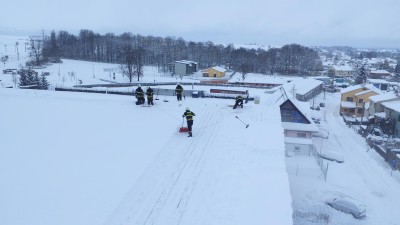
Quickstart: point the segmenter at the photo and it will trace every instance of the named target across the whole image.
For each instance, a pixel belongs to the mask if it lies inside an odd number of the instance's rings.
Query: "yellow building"
[[[381,91],[372,85],[366,84],[368,85],[357,85],[346,88],[341,91],[341,96],[340,113],[343,115],[353,117],[363,117],[365,111],[368,106],[365,104],[369,102],[369,97],[372,96],[377,95],[381,93]]]
[[[212,67],[207,69],[203,71],[203,76],[206,77],[217,77],[217,78],[225,76],[226,69],[222,68],[223,67],[214,66],[216,67]]]

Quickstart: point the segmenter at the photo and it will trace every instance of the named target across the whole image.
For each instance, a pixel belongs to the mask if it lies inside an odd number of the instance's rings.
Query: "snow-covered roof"
[[[378,102],[390,100],[398,98],[400,99],[400,97],[395,94],[391,92],[387,92],[387,93],[376,95],[369,97],[370,100],[374,102]]]
[[[312,139],[306,138],[301,138],[289,137],[285,137],[285,143],[296,144],[313,145]]]
[[[218,66],[215,66],[211,68],[217,71],[222,73],[228,71],[226,69]]]
[[[356,103],[355,102],[345,101],[341,101],[341,107],[346,108],[354,108],[356,107]]]
[[[375,87],[371,84],[360,84],[358,85],[350,86],[346,88],[341,90],[341,94],[350,92],[354,91],[358,89],[364,88],[364,87],[375,92],[375,93],[380,94],[382,93],[382,91]]]
[[[386,113],[384,112],[377,112],[379,113],[375,113],[374,116],[381,118],[386,118]]]
[[[364,90],[366,91],[359,92],[354,95],[356,96],[360,96],[374,91],[370,90]]]
[[[295,90],[297,94],[303,95],[309,92],[320,85],[324,83],[320,80],[305,78],[301,79],[296,79],[286,85],[294,87]]]
[[[331,66],[337,71],[354,71],[354,70],[351,66],[347,65],[342,65],[340,66]]]
[[[198,63],[193,61],[187,60],[181,60],[179,61],[175,61],[175,63],[192,64],[198,64]]]
[[[389,102],[384,102],[381,104],[387,108],[391,109],[397,112],[400,112],[400,101],[393,101]]]
[[[388,75],[391,73],[385,70],[373,70],[375,71],[370,71],[370,74],[388,74]]]
[[[367,79],[367,83],[368,82],[372,84],[390,84],[393,82],[386,81],[388,80],[380,79]]]

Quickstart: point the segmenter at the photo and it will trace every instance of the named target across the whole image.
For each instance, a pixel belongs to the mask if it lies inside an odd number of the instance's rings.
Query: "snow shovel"
[[[246,125],[246,128],[250,127],[249,126],[249,124],[247,124],[241,120],[238,116],[234,116],[244,124]]]
[[[166,91],[165,89],[165,99],[162,101],[166,102],[170,102],[167,100],[166,99],[167,89]]]
[[[159,92],[160,88],[159,87],[157,91],[157,95],[155,99],[155,100],[159,100],[158,97]]]

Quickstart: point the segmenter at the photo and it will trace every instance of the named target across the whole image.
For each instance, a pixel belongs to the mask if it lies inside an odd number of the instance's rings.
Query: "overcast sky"
[[[53,30],[65,30],[72,33],[76,33],[81,29],[88,29],[101,34],[112,32],[118,35],[124,32],[144,35],[181,37],[186,40],[199,41],[211,41],[215,43],[224,43],[245,44],[254,43],[275,46],[294,43],[310,46],[321,45],[330,46],[334,45],[360,47],[389,47],[396,48],[400,47],[400,0],[242,0],[188,0],[184,1],[172,0],[25,0],[6,0],[1,3],[0,22],[0,32],[4,33],[13,30],[22,30],[37,31],[41,29],[48,31]]]

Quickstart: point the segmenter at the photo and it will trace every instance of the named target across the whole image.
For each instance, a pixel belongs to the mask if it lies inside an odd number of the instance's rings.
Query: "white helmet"
[[[177,85],[180,85],[182,83],[178,82]]]
[[[190,110],[189,107],[186,107],[186,110]]]
[[[141,84],[138,84],[138,87],[141,87]]]

